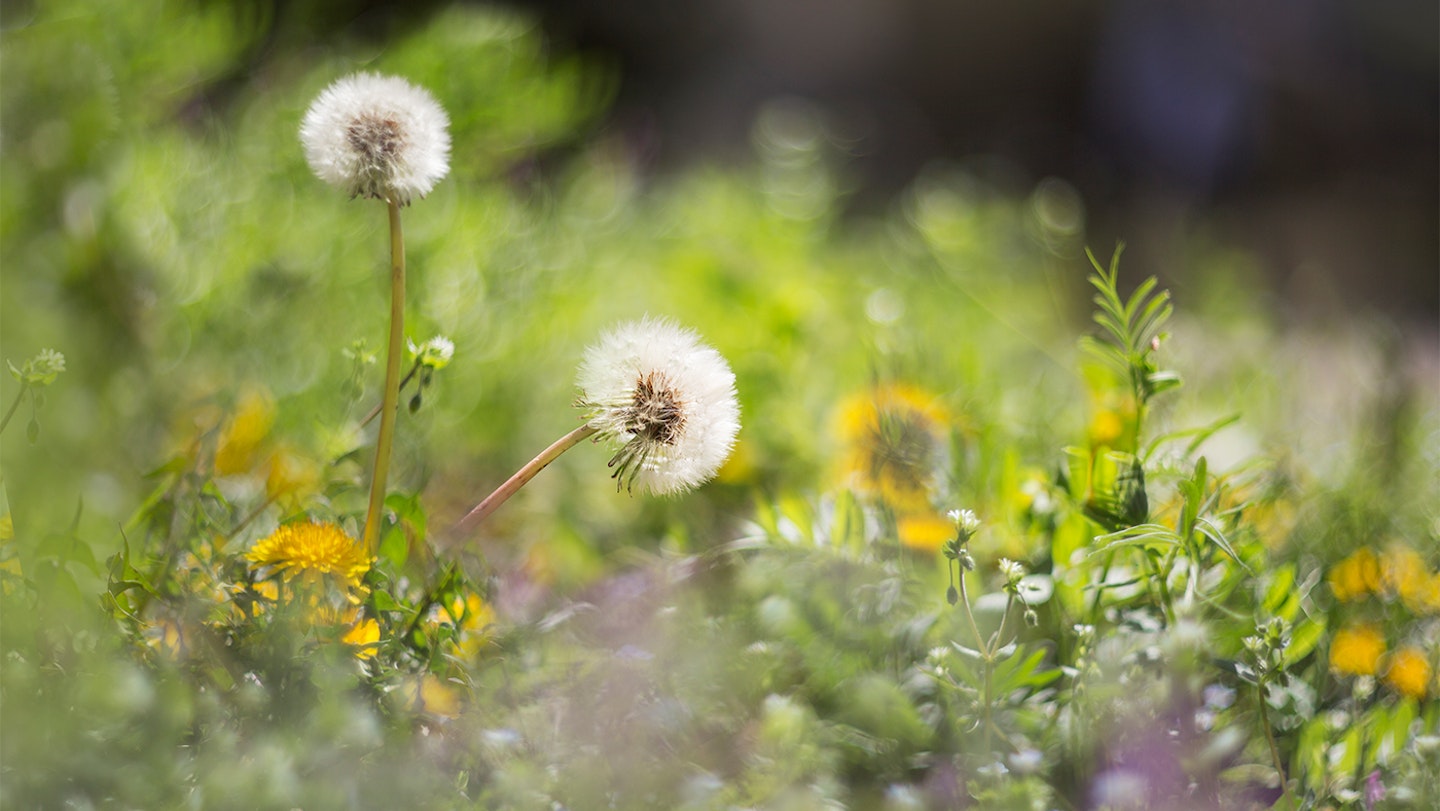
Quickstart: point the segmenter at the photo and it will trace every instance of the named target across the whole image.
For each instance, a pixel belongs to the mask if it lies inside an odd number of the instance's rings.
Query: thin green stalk
[[[6,412],[3,420],[0,420],[0,432],[3,432],[17,410],[22,399],[29,386],[29,380],[21,380],[21,387],[17,393],[14,400],[9,408]]]
[[[567,450],[595,434],[598,430],[587,423],[575,429],[553,443],[514,474],[503,484],[483,500],[456,524],[454,532],[458,535],[468,533],[481,521],[492,513],[537,474]]]
[[[405,266],[403,233],[398,202],[392,199],[388,201],[391,251],[391,312],[386,371],[372,484],[363,535],[363,546],[371,554],[376,549],[393,443],[393,439],[398,408],[401,352],[403,348],[405,293]]]
[[[1264,683],[1257,685],[1257,691],[1259,702],[1259,708],[1262,725],[1281,787],[1282,793],[1289,796],[1291,809],[1295,809],[1295,799],[1289,793],[1286,776],[1271,725],[1268,719],[1267,702],[1265,695]]]
[[[415,377],[422,365],[421,361],[417,358],[414,364],[397,386],[401,392]],[[360,426],[362,429],[375,419],[381,412],[383,408],[383,402],[374,406],[361,421]],[[398,394],[397,396],[397,406],[398,404]]]
[[[993,653],[983,636],[974,617],[971,609],[965,584],[965,571],[962,567],[959,578],[960,603],[963,607],[965,615],[975,637],[977,646],[981,650],[984,673],[983,725],[984,729],[984,746],[987,753],[991,752],[991,729],[992,725],[991,706]]]

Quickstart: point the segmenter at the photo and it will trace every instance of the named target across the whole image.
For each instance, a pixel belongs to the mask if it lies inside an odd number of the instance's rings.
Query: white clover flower
[[[587,409],[587,424],[597,432],[597,438],[620,446],[609,463],[620,486],[664,495],[681,492],[711,479],[732,450],[739,427],[739,410],[734,383],[735,378],[724,358],[694,333],[666,320],[648,318],[619,326],[588,349],[579,369],[577,406]]]
[[[312,103],[303,120],[300,135],[308,163],[319,178],[354,195],[392,200],[399,205],[407,205],[413,197],[423,197],[448,173],[450,145],[448,116],[430,93],[400,78],[360,72],[335,81]]]

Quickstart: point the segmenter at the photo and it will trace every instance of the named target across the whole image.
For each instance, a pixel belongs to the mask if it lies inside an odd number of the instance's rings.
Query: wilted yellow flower
[[[1337,632],[1332,640],[1330,650],[1330,667],[1334,672],[1350,675],[1374,675],[1377,671],[1379,661],[1386,649],[1384,637],[1380,629],[1371,623],[1346,627]]]
[[[220,438],[215,457],[215,471],[217,475],[228,475],[247,472],[254,468],[258,449],[273,425],[275,417],[274,403],[268,392],[261,390],[251,390],[242,397],[235,413],[226,424]]]
[[[955,537],[956,533],[955,522],[937,514],[927,512],[903,516],[897,520],[897,534],[902,545],[923,552],[935,553],[946,542]]]
[[[1383,680],[1396,692],[1406,696],[1418,699],[1424,699],[1430,686],[1431,672],[1431,665],[1424,652],[1414,647],[1407,647],[1396,650],[1388,658]]]
[[[334,577],[352,588],[358,587],[363,576],[370,568],[371,559],[360,544],[332,523],[305,522],[283,525],[256,545],[245,557],[256,567],[269,566],[281,571],[287,581],[298,574],[308,579],[317,579],[322,576]]]
[[[842,468],[846,481],[858,491],[876,496],[898,511],[918,513],[931,507],[931,492],[945,464],[948,453],[949,417],[935,398],[914,386],[897,384],[883,386],[848,399],[840,406],[838,431],[844,446]]]
[[[1368,547],[1362,547],[1331,568],[1327,576],[1327,580],[1336,598],[1343,602],[1348,602],[1378,591],[1380,587],[1380,569],[1379,562],[1374,552]]]

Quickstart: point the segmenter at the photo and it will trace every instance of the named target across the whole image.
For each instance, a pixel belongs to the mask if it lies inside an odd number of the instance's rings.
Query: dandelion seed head
[[[400,78],[361,72],[335,81],[314,101],[303,119],[300,135],[308,163],[319,178],[354,195],[393,200],[400,205],[407,205],[413,197],[423,197],[448,173],[450,144],[448,115],[429,92]]]
[[[648,318],[622,325],[606,334],[588,350],[578,372],[579,406],[585,409],[588,423],[599,432],[597,438],[618,448],[609,463],[620,486],[661,495],[683,492],[712,478],[733,447],[739,428],[739,411],[732,372],[721,354],[701,342],[697,335],[666,320]]]

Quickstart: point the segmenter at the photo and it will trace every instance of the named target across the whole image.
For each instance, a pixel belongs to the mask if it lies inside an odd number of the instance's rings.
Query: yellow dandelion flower
[[[1362,547],[1333,567],[1327,575],[1327,580],[1336,598],[1342,602],[1347,602],[1362,598],[1380,589],[1380,567],[1378,558],[1370,547]]]
[[[1427,656],[1420,649],[1413,647],[1406,647],[1397,650],[1387,658],[1386,669],[1382,680],[1399,694],[1418,699],[1424,699],[1429,689],[1432,669]]]
[[[931,507],[931,492],[946,463],[949,416],[933,396],[913,386],[897,384],[884,386],[848,399],[840,407],[838,431],[844,448],[842,468],[846,481],[858,491],[879,498],[900,512],[919,512]]]
[[[283,525],[268,537],[259,542],[245,557],[255,567],[269,566],[279,570],[287,581],[298,574],[312,580],[327,576],[343,581],[352,588],[358,587],[363,576],[370,568],[371,560],[361,545],[332,523],[305,522]]]
[[[921,552],[932,553],[937,552],[943,544],[955,537],[955,522],[941,515],[930,513],[901,516],[897,521],[897,534],[902,545]]]
[[[1335,672],[1348,675],[1374,675],[1377,671],[1379,661],[1386,649],[1384,637],[1379,627],[1372,624],[1350,626],[1342,629],[1336,633],[1331,643],[1330,654],[1330,667]]]
[[[258,448],[269,433],[275,418],[274,400],[264,390],[252,390],[243,396],[233,417],[227,422],[220,438],[215,457],[215,471],[217,475],[228,475],[247,472],[254,468]]]
[[[356,658],[367,659],[374,657],[377,653],[380,634],[378,622],[374,619],[369,618],[357,623],[348,630],[341,638],[341,643],[358,648],[355,652]]]
[[[1387,594],[1398,596],[1414,614],[1429,614],[1440,608],[1440,577],[1432,573],[1424,557],[1411,547],[1397,544],[1388,548],[1380,560],[1380,582]]]
[[[148,647],[160,652],[173,659],[177,659],[185,655],[188,649],[187,633],[177,621],[171,618],[164,618],[150,624],[143,629],[143,637]]]

